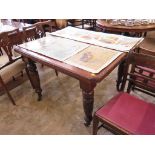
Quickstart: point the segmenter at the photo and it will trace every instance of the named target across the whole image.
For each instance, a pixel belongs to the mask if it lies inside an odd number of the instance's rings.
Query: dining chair
[[[127,93],[121,92],[110,100],[103,106],[95,112],[93,119],[93,135],[96,135],[101,127],[103,127],[111,131],[112,133],[117,134],[124,134],[145,135],[154,135],[155,133],[155,105],[154,103],[150,103],[140,99]]]
[[[22,32],[19,31],[19,29],[15,29],[11,31],[8,31],[6,32],[8,36],[11,48],[11,59],[13,55],[13,57],[16,57],[21,56],[21,55],[14,51],[14,46],[18,45],[23,43],[24,39]]]
[[[40,25],[40,29],[44,29],[41,31],[48,32],[53,32],[56,26],[56,21],[54,20],[45,20],[47,21],[38,22],[35,24],[39,27]]]
[[[38,38],[37,32],[37,28],[35,24],[30,26],[24,27],[23,28],[24,39],[26,43],[27,42],[34,40]]]
[[[11,95],[8,88],[7,89],[7,84],[11,79],[12,81],[12,77],[18,74],[22,71],[25,70],[27,74],[32,86],[33,86],[32,82],[31,82],[28,70],[25,63],[22,59],[22,57],[13,57],[12,54],[12,48],[13,42],[11,42],[11,38],[10,40],[7,32],[2,32],[4,33],[0,33],[0,48],[2,48],[8,58],[8,61],[0,66],[0,84],[7,94],[9,98],[13,104],[14,105],[16,105],[14,100]],[[3,58],[1,57],[0,57],[1,60]]]
[[[7,31],[5,32],[7,36],[10,41],[9,41],[11,48],[10,53],[9,51],[9,54],[7,50],[4,51],[5,50],[1,47],[0,48],[4,52],[5,52],[2,56],[0,60],[0,65],[2,65],[9,61],[12,61],[13,56],[14,57],[21,56],[15,52],[14,51],[14,45],[17,45],[22,43],[21,35],[20,37],[19,34],[20,36],[19,29],[13,29],[15,30]],[[3,36],[3,35],[4,34],[0,35]]]
[[[149,55],[145,53],[146,54],[138,53],[130,53],[127,59],[127,61],[125,65],[123,81],[122,80],[121,90],[124,90],[125,88],[126,83],[128,80],[128,83],[127,92],[130,93],[132,89],[132,91],[137,90],[150,95],[153,96],[155,96],[155,56]]]
[[[37,37],[37,38],[41,38],[46,36],[46,32],[52,32],[53,28],[53,24],[51,20],[46,20],[48,21],[43,21],[35,23],[34,25],[36,25]]]

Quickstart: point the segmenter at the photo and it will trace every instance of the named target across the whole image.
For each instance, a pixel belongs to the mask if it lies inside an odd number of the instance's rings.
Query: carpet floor
[[[85,127],[83,123],[84,121],[83,119],[84,115],[82,101],[82,94],[80,89],[78,80],[65,75],[59,72],[59,77],[56,76],[54,70],[44,66],[43,69],[40,64],[37,64],[40,76],[43,97],[41,101],[37,102],[37,96],[30,84],[28,80],[22,84],[11,91],[11,93],[16,102],[17,106],[13,106],[10,101],[6,94],[0,96],[0,134],[8,134],[6,135],[14,134],[23,135],[31,134],[36,135],[40,134],[47,135],[90,135],[92,132],[92,125],[89,127]],[[109,76],[100,83],[99,83],[95,89],[95,96],[94,111],[103,105],[108,100],[117,93],[115,85],[116,83],[117,67]],[[143,94],[136,91],[134,94],[145,100],[148,100],[152,102],[155,102],[154,98]],[[113,134],[102,127],[97,134],[108,135]]]

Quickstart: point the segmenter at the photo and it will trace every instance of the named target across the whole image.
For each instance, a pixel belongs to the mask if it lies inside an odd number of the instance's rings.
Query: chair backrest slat
[[[11,48],[11,44],[10,44],[8,36],[6,32],[2,32],[4,33],[0,33],[0,48],[3,49],[3,50],[6,54],[8,57],[9,61],[12,61],[12,57]]]
[[[155,96],[155,56],[143,54],[141,53],[129,53],[128,60],[127,58],[126,65],[126,69],[124,69],[124,76],[122,84],[122,91],[125,87],[126,81],[129,81],[127,91],[130,92],[130,91],[135,89],[140,90],[142,90],[142,92],[146,92],[148,94],[152,94],[152,96]]]
[[[144,54],[137,53],[134,53],[130,54],[130,55],[128,59],[128,63],[134,65],[132,64],[139,66],[146,67],[150,68],[155,69],[155,56],[148,55]]]

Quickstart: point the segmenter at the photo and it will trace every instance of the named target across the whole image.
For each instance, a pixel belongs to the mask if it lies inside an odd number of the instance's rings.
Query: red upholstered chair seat
[[[114,127],[119,129],[128,134],[142,134],[146,135],[151,134],[155,134],[155,105],[151,103],[148,103],[135,97],[130,95],[126,93],[121,93],[111,99],[106,105],[101,108],[95,113],[94,117],[99,118],[99,119],[104,121],[104,123],[106,122]]]

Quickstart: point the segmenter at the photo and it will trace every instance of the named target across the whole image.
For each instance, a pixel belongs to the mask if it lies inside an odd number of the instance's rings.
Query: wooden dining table
[[[87,126],[91,124],[92,118],[94,99],[94,90],[97,84],[98,84],[116,68],[126,57],[128,55],[125,53],[120,54],[115,60],[106,67],[96,74],[92,74],[92,73],[74,66],[55,59],[44,54],[37,53],[37,51],[30,50],[26,48],[24,48],[20,46],[16,46],[14,50],[23,56],[27,65],[32,83],[35,90],[38,95],[38,99],[40,100],[42,96],[42,92],[39,75],[37,68],[35,63],[37,62],[54,69],[78,80],[79,81],[79,85],[82,91],[83,103],[84,112],[85,116],[84,118],[86,127]],[[52,44],[49,45],[52,46]]]

